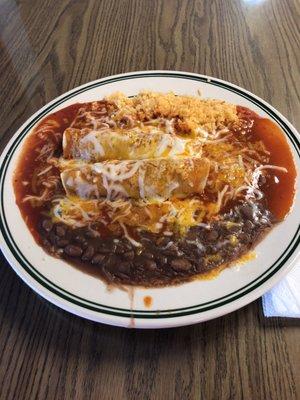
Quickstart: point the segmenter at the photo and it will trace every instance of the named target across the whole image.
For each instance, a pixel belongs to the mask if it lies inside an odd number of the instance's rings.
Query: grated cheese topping
[[[193,133],[200,127],[206,130],[211,131],[218,128],[222,128],[237,124],[239,121],[237,113],[236,106],[219,100],[205,100],[190,96],[176,96],[173,92],[165,94],[156,92],[145,91],[132,98],[126,97],[123,93],[117,92],[106,98],[110,102],[116,104],[117,110],[114,116],[115,121],[121,120],[126,115],[130,115],[133,120],[149,120],[158,115],[166,120],[166,130],[171,134],[175,132],[174,125],[179,124],[180,127],[188,133]]]

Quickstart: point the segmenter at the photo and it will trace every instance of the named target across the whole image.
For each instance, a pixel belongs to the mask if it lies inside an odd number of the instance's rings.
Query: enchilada
[[[184,198],[196,194],[201,194],[205,187],[209,171],[210,163],[207,158],[189,158],[166,159],[124,160],[107,161],[100,163],[89,164],[79,163],[78,167],[74,167],[74,162],[72,168],[65,168],[61,174],[62,183],[66,192],[67,196],[77,196],[83,199],[89,199],[105,197],[110,200],[119,198],[148,199],[157,198],[165,200],[172,197],[179,198]]]
[[[197,275],[224,268],[251,249],[272,226],[283,219],[290,209],[294,197],[296,172],[291,152],[284,136],[276,125],[248,109],[218,100],[207,100],[181,95],[144,92],[131,98],[118,93],[99,101],[71,105],[48,116],[30,133],[15,173],[14,187],[18,206],[36,240],[52,255],[63,258],[86,271],[91,269],[108,282],[157,286],[181,282]]]
[[[177,156],[201,156],[202,141],[198,139],[191,139],[165,133],[156,128],[146,129],[135,128],[137,130],[113,130],[107,127],[97,130],[70,128],[66,129],[63,135],[63,156],[67,159],[79,159],[91,162],[96,162],[106,160],[133,160],[157,158],[173,158]]]

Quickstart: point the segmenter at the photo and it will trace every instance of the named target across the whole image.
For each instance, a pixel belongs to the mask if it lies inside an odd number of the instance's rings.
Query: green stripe
[[[299,157],[299,143],[293,133],[285,122],[280,119],[274,112],[258,100],[236,88],[234,88],[227,84],[211,79],[200,77],[189,76],[185,74],[155,73],[150,73],[112,78],[99,82],[94,83],[83,88],[78,89],[60,99],[40,113],[28,124],[12,144],[10,150],[6,155],[0,170],[0,176],[2,181],[1,188],[1,209],[4,221],[0,220],[0,226],[2,233],[9,248],[13,255],[21,266],[38,282],[43,286],[60,297],[72,303],[86,308],[90,310],[117,316],[141,318],[163,318],[175,317],[193,314],[210,310],[229,303],[241,297],[259,287],[282,267],[295,251],[299,243],[299,226],[289,245],[275,263],[263,274],[249,284],[230,294],[209,302],[184,308],[159,311],[151,311],[139,310],[133,311],[126,309],[110,307],[87,300],[74,295],[59,287],[50,281],[36,270],[19,250],[11,234],[6,220],[3,203],[4,190],[3,190],[5,174],[11,159],[19,143],[34,125],[54,108],[78,94],[96,87],[122,80],[150,77],[164,77],[189,79],[204,82],[230,90],[249,100],[260,107],[280,125],[291,141]]]
[[[48,279],[42,276],[25,258],[23,259],[14,252],[15,248],[8,243],[10,250],[13,252],[16,259],[29,274],[37,280],[40,284],[59,296],[64,299],[93,311],[100,311],[106,314],[127,317],[133,316],[136,318],[164,318],[167,313],[167,317],[175,317],[198,313],[210,310],[220,306],[219,304],[211,304],[224,299],[221,305],[225,305],[241,297],[239,293],[244,289],[243,295],[247,294],[260,286],[264,282],[269,279],[270,276],[266,275],[280,259],[275,262],[265,273],[244,287],[236,291],[229,295],[220,298],[211,302],[203,303],[199,305],[172,310],[156,311],[151,311],[137,310],[133,312],[129,310],[105,306],[83,299],[68,292],[51,283]],[[280,258],[285,254],[285,256],[272,272],[272,275],[282,267],[294,252],[299,243],[299,239],[295,241],[300,231],[300,226],[299,226],[290,244],[283,255]],[[66,293],[66,295],[55,290],[48,286],[44,281],[40,279],[38,275],[51,284]],[[26,261],[37,274],[32,273],[31,269],[26,266]],[[5,234],[6,241],[10,239]],[[88,303],[86,304],[82,304],[81,300]],[[236,296],[228,298],[228,297],[234,294]],[[73,296],[71,300],[67,295]],[[0,220],[1,228],[2,230],[2,224]]]

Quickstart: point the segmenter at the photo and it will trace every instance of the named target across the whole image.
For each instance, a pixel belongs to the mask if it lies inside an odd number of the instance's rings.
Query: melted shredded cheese
[[[120,222],[120,226],[121,226],[124,232],[124,235],[130,243],[131,243],[136,247],[140,247],[142,246],[140,242],[138,242],[131,237],[130,236],[125,225],[123,224],[125,223]]]
[[[101,156],[104,156],[105,154],[103,147],[100,142],[97,138],[97,131],[94,131],[94,130],[90,132],[80,140],[81,144],[85,145],[86,144],[90,144],[92,145],[95,152]],[[87,155],[89,155],[89,152],[87,152]]]
[[[122,181],[128,179],[134,175],[135,175],[138,170],[142,164],[141,160],[132,162],[125,161],[114,164],[110,163],[97,163],[93,165],[93,170],[98,173],[101,174],[109,180],[114,182],[117,181]]]
[[[99,199],[96,183],[83,183],[80,173],[65,184],[78,183],[81,192],[76,194],[86,199],[93,193],[98,200],[80,200],[76,198],[66,198],[55,200],[52,211],[52,218],[77,227],[100,222],[109,228],[117,226],[122,229],[125,237],[135,246],[142,245],[129,235],[127,227],[137,227],[155,232],[164,231],[166,235],[176,232],[184,234],[189,227],[196,225],[210,226],[205,222],[218,214],[228,201],[237,199],[244,200],[262,199],[263,193],[260,189],[260,179],[262,175],[267,175],[269,170],[288,172],[285,168],[269,164],[269,153],[261,141],[245,143],[240,141],[235,129],[240,126],[236,106],[220,101],[199,99],[188,96],[176,96],[172,93],[165,94],[149,92],[143,92],[131,99],[120,93],[107,97],[111,108],[109,114],[106,108],[98,109],[96,104],[87,110],[82,109],[72,125],[76,129],[85,129],[84,135],[80,137],[79,144],[83,149],[79,157],[91,162],[96,161],[90,155],[95,154],[106,159],[108,154],[114,147],[120,150],[117,163],[95,162],[92,166],[92,171],[102,176],[102,183],[107,193],[106,199]],[[145,159],[180,158],[185,156],[204,157],[210,160],[211,166],[205,189],[208,198],[190,198],[178,200],[171,195],[178,186],[178,182],[167,182],[166,187],[169,196],[166,202],[162,195],[162,191],[145,183],[145,170],[143,166]],[[52,166],[50,165],[36,174],[43,182],[44,191],[35,196],[27,196],[24,201],[42,201],[47,197],[53,183],[49,178]],[[140,201],[124,200],[128,195],[122,183],[133,176],[137,174]],[[49,161],[53,159],[54,149],[49,142],[41,148],[36,158]],[[45,135],[54,127],[50,124],[38,134]],[[203,245],[199,241],[190,243],[201,249]],[[140,151],[144,144],[143,140],[150,143],[144,150]],[[66,137],[63,137],[63,146],[67,147]],[[61,160],[60,168],[64,166],[65,160]],[[122,153],[122,146],[128,149]],[[80,169],[80,161],[76,161]]]

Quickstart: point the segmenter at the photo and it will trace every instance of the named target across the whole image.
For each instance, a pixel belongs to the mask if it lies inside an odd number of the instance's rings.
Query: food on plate
[[[163,159],[123,160],[105,161],[101,163],[87,164],[83,163],[63,170],[61,174],[61,179],[67,196],[76,196],[83,199],[98,198],[105,198],[108,200],[123,198],[142,199],[157,199],[166,200],[172,197],[177,198],[184,198],[194,194],[201,194],[205,188],[210,166],[208,158],[194,158]]]
[[[109,283],[151,286],[162,286],[177,283],[228,267],[255,246],[274,225],[284,219],[293,204],[296,172],[290,148],[281,130],[271,121],[246,108],[221,101],[166,93],[142,92],[132,98],[116,92],[102,100],[68,106],[45,117],[34,129],[27,138],[14,175],[14,186],[17,204],[36,241],[50,254],[63,259],[89,273],[97,275]]]
[[[147,129],[141,132],[141,128],[133,128],[136,130],[127,130],[111,131],[104,127],[104,128],[93,130],[85,128],[83,130],[71,128],[66,129],[63,136],[63,155],[65,159],[75,159],[84,160],[88,162],[95,162],[107,160],[135,160],[172,157],[177,156],[191,156],[196,153],[199,154],[201,150],[202,144],[201,140],[179,137],[165,133],[157,129],[150,130],[151,126]]]

